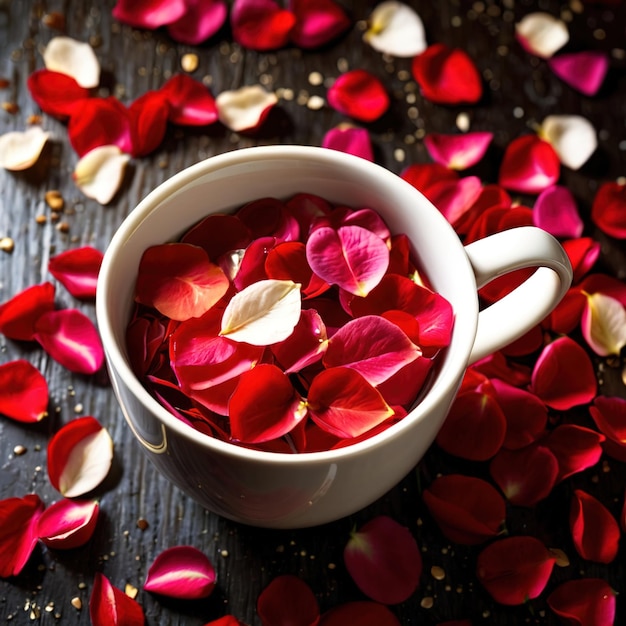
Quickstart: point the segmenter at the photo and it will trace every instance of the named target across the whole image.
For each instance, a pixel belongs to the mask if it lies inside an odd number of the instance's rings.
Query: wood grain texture
[[[411,0],[425,24],[429,42],[441,41],[465,49],[477,63],[487,85],[484,100],[475,107],[445,107],[423,100],[410,77],[410,59],[386,59],[361,41],[362,25],[376,1],[342,0],[356,23],[349,33],[321,51],[303,52],[290,47],[270,53],[246,51],[233,44],[227,27],[208,43],[196,47],[174,44],[164,32],[144,32],[116,23],[110,15],[114,0],[0,0],[0,77],[8,78],[9,86],[0,91],[0,101],[15,103],[20,109],[14,115],[0,109],[0,133],[23,128],[29,115],[41,113],[26,89],[27,76],[42,65],[41,50],[58,31],[45,26],[42,17],[56,11],[66,18],[65,34],[93,44],[103,69],[103,93],[113,93],[128,103],[179,70],[182,55],[193,50],[199,55],[199,66],[192,76],[206,81],[213,93],[260,82],[284,95],[258,136],[239,136],[218,125],[200,129],[169,128],[163,144],[149,156],[132,161],[123,186],[111,205],[104,207],[82,196],[70,178],[77,158],[68,141],[65,125],[44,114],[42,126],[54,136],[36,167],[24,173],[0,172],[0,235],[15,239],[14,252],[0,254],[0,303],[29,286],[51,279],[46,267],[52,254],[87,244],[103,250],[125,216],[154,187],[183,168],[209,156],[249,145],[281,143],[319,145],[324,132],[346,119],[328,107],[315,111],[306,106],[309,95],[325,96],[326,85],[311,85],[308,75],[315,70],[329,82],[347,68],[366,67],[379,76],[394,95],[392,109],[370,126],[377,162],[398,173],[408,164],[430,160],[420,138],[427,132],[455,132],[458,114],[467,113],[473,130],[492,130],[496,136],[486,158],[472,172],[494,183],[505,145],[551,113],[584,114],[598,131],[600,146],[589,162],[577,172],[563,168],[561,182],[575,193],[587,232],[603,244],[598,269],[626,281],[626,252],[623,242],[604,236],[589,220],[591,204],[599,183],[626,175],[626,80],[625,71],[626,11],[623,4],[563,3],[552,0],[522,1]],[[15,624],[90,624],[87,606],[95,571],[101,571],[120,589],[129,583],[140,589],[138,599],[145,611],[147,624],[196,626],[230,612],[251,626],[260,624],[255,609],[257,595],[272,578],[284,572],[301,576],[317,593],[322,610],[362,596],[343,568],[342,551],[352,529],[378,514],[388,514],[411,529],[422,548],[425,564],[421,587],[411,599],[393,609],[403,626],[432,626],[446,620],[471,618],[473,625],[557,625],[542,596],[529,607],[502,607],[493,603],[475,579],[476,549],[449,544],[429,517],[418,493],[439,473],[464,470],[464,465],[432,448],[418,468],[382,499],[352,517],[317,528],[294,531],[261,530],[234,524],[204,510],[155,473],[124,422],[104,373],[89,378],[69,373],[36,348],[0,338],[0,363],[26,357],[44,373],[51,391],[50,416],[37,425],[16,424],[0,415],[0,499],[36,492],[49,504],[59,497],[46,478],[46,445],[53,432],[78,415],[94,415],[108,428],[115,443],[115,465],[105,484],[97,492],[102,511],[95,537],[87,546],[66,553],[38,548],[23,573],[11,580],[0,580],[0,619]],[[572,560],[569,568],[555,569],[548,589],[578,574],[605,577],[615,590],[625,592],[624,546],[611,566],[581,562],[576,555],[566,526],[571,490],[581,486],[597,496],[618,516],[626,487],[626,466],[605,458],[598,466],[558,487],[536,510],[509,509],[507,523],[509,534],[536,533],[550,546],[563,549]],[[553,75],[545,63],[524,53],[513,37],[514,21],[536,9],[567,17],[574,49],[605,49],[611,54],[611,71],[599,96],[582,98]],[[215,593],[206,601],[178,603],[140,590],[149,565],[160,551],[177,544],[191,544],[204,551],[215,564],[219,581]],[[621,374],[625,360],[595,360],[602,394],[626,396]],[[48,189],[59,189],[67,205],[59,220],[67,223],[67,233],[60,230],[43,198]],[[59,286],[56,299],[59,307],[76,307],[95,320],[93,304],[77,302]],[[585,424],[589,419],[583,407],[565,416]],[[441,582],[429,575],[431,566],[441,566],[447,575]],[[626,623],[623,595],[618,597],[618,624]],[[69,604],[73,597],[82,599],[82,611]],[[433,608],[422,607],[423,598],[433,598]],[[14,455],[16,445],[26,446],[26,454]],[[147,530],[136,527],[140,518],[149,521]],[[44,224],[35,223],[40,214],[48,217]]]

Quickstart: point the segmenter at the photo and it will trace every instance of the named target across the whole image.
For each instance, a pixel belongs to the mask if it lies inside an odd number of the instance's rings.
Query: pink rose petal
[[[159,27],[173,22],[183,16],[186,10],[186,0],[118,0],[112,12],[114,18],[119,21],[138,28],[155,29]]]
[[[578,91],[588,96],[596,95],[603,83],[609,68],[609,58],[606,51],[594,50],[559,54],[548,60],[548,66],[559,78]]]
[[[449,168],[457,170],[464,170],[478,163],[484,156],[493,138],[493,132],[471,132],[464,134],[450,135],[433,132],[424,136],[424,144],[433,160]]]
[[[332,41],[345,32],[351,25],[351,21],[341,5],[333,0],[290,0],[289,7],[296,19],[294,26],[290,33],[290,39],[298,48],[309,49],[320,47]]]
[[[173,40],[190,45],[198,45],[213,36],[224,24],[228,16],[228,3],[224,0],[184,0],[185,12],[177,20],[167,22],[167,31]]]
[[[85,246],[60,253],[50,258],[48,265],[48,271],[75,297],[81,299],[90,299],[95,297],[98,275],[103,256],[102,252],[91,247]]]
[[[367,129],[341,125],[328,131],[324,136],[322,142],[322,147],[336,150],[364,158],[369,161],[374,161],[373,150],[371,140]]]
[[[99,510],[98,501],[75,501],[64,499],[56,502],[46,508],[38,520],[37,529],[37,534],[40,540],[48,547],[54,549],[72,549],[83,545],[90,540],[96,527]]]
[[[577,238],[582,235],[584,224],[579,213],[575,198],[570,190],[562,186],[557,185],[547,188],[540,193],[535,202],[533,209],[533,220],[534,224],[558,238]]]

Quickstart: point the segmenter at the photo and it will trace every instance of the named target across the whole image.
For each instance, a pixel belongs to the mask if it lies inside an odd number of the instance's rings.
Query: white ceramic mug
[[[442,214],[413,187],[394,173],[360,158],[328,149],[299,146],[271,146],[242,149],[207,159],[180,172],[151,192],[129,215],[114,236],[104,256],[97,289],[97,320],[115,393],[128,424],[159,471],[206,508],[233,520],[257,526],[280,528],[306,527],[333,521],[361,509],[386,493],[420,461],[442,424],[468,365],[511,342],[541,321],[554,308],[571,284],[571,266],[559,242],[542,230],[530,226],[502,232],[464,247]],[[413,252],[434,287],[454,306],[455,322],[450,347],[438,358],[437,373],[426,395],[399,423],[365,441],[337,450],[304,454],[278,454],[247,449],[202,434],[173,416],[148,393],[131,370],[124,336],[132,308],[135,276],[143,251],[151,245],[176,240],[186,229],[210,213],[231,211],[251,200],[269,196],[285,198],[302,191],[319,195],[330,201],[354,207],[367,206],[379,212],[393,233],[406,233],[413,244]],[[539,267],[525,283],[487,309],[479,312],[477,289],[499,275],[524,267]]]

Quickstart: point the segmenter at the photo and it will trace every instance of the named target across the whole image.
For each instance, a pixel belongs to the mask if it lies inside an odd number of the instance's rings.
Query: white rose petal
[[[85,88],[90,88],[98,86],[100,79],[100,66],[93,49],[90,45],[65,36],[60,36],[52,39],[47,46],[43,54],[44,65],[47,69],[73,77],[79,85]]]
[[[426,35],[423,23],[419,15],[410,7],[404,3],[393,0],[389,0],[378,5],[372,12],[369,19],[369,27],[363,36],[364,41],[377,51],[397,57],[410,58],[422,53],[427,47]]]
[[[574,115],[552,115],[545,118],[540,128],[540,136],[552,145],[562,164],[574,170],[579,169],[590,157],[598,146],[595,128],[585,117]]]
[[[221,92],[215,99],[219,120],[232,131],[239,132],[255,128],[259,125],[263,113],[279,101],[274,93],[266,91],[261,85],[253,85],[234,90]]]
[[[23,131],[12,131],[0,136],[0,166],[8,170],[14,171],[18,171],[27,169],[36,163],[40,156],[45,144],[49,137],[49,133],[45,131],[40,127],[35,126]]]
[[[123,179],[126,166],[130,158],[128,154],[123,153],[118,146],[106,145],[95,148],[83,156],[77,164],[73,173],[73,178],[76,185],[86,196],[95,200],[104,205],[111,201],[121,185]]]
[[[525,15],[515,26],[515,31],[518,38],[529,52],[543,58],[550,58],[569,41],[569,34],[566,23],[546,12],[535,12]]]

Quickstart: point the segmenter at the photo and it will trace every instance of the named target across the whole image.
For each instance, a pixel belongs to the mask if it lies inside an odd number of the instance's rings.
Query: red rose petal
[[[626,399],[617,396],[611,397],[599,396],[593,400],[593,405],[589,408],[590,414],[597,428],[606,438],[604,445],[605,452],[610,456],[621,461],[626,461]]]
[[[112,12],[113,17],[117,20],[138,28],[154,29],[179,19],[186,11],[186,0],[118,0]]]
[[[144,585],[145,590],[169,597],[187,600],[205,598],[211,594],[216,584],[216,573],[213,566],[204,553],[192,546],[175,546],[160,553],[150,565]]]
[[[240,376],[239,383],[229,401],[229,412],[232,436],[235,440],[247,443],[255,443],[267,441],[280,437],[291,431],[306,415],[306,407],[287,376],[279,367],[269,364],[261,364]]]
[[[498,379],[511,385],[519,388],[524,387],[530,383],[531,373],[529,366],[508,360],[501,350],[493,353],[473,364],[472,368],[486,377],[490,379]]]
[[[603,83],[609,68],[609,58],[606,52],[598,50],[586,50],[577,52],[565,53],[554,56],[547,61],[549,67],[559,78],[575,89],[584,94],[590,96],[596,95]]]
[[[46,380],[36,367],[26,360],[19,359],[0,365],[0,414],[20,422],[30,423],[39,421],[47,415],[47,410],[49,397],[48,386]]]
[[[556,457],[559,464],[559,475],[556,481],[561,481],[576,473],[593,466],[599,461],[602,453],[602,444],[605,440],[604,435],[588,428],[573,424],[559,424],[546,438],[542,440],[542,444],[549,448]]]
[[[401,173],[401,177],[412,185],[427,197],[429,197],[430,189],[437,183],[441,181],[454,181],[459,179],[458,173],[438,163],[424,163],[422,164],[413,164],[405,168]]]
[[[601,184],[594,198],[591,215],[592,220],[600,230],[609,235],[616,238],[622,239],[626,238],[626,184],[622,184],[614,182],[606,182]]]
[[[236,42],[245,48],[262,51],[283,47],[288,42],[290,34],[296,22],[296,16],[290,11],[282,9],[275,0],[235,0],[232,6],[230,18],[233,36]]]
[[[479,555],[477,561],[477,577],[495,601],[504,605],[518,605],[539,596],[546,586],[555,562],[555,557],[539,540],[531,536],[507,537],[496,541],[485,548]]]
[[[451,48],[442,43],[431,44],[423,53],[414,57],[412,64],[413,75],[420,88],[422,95],[429,100],[436,103],[452,105],[464,103],[473,104],[481,99],[483,90],[481,77],[473,61],[463,50],[456,48]]]
[[[352,533],[343,553],[344,561],[349,574],[362,592],[372,600],[385,604],[398,604],[408,599],[418,587],[422,569],[421,553],[414,537],[409,529],[387,516],[381,515],[374,518]]]
[[[54,309],[55,286],[49,282],[29,287],[20,292],[7,301],[0,305],[0,332],[10,339],[24,341],[33,341],[35,334],[35,323],[40,316]]]
[[[253,237],[258,238],[273,236],[279,241],[296,241],[299,236],[299,223],[287,208],[284,202],[276,198],[266,197],[247,203],[238,210],[236,215],[248,228],[251,232]]]
[[[170,112],[168,103],[164,99],[161,93],[156,91],[148,91],[134,101],[128,108],[128,115],[131,138],[131,154],[137,157],[149,154],[158,148],[162,141],[167,128],[167,123]]]
[[[457,180],[449,181],[447,180],[436,183],[429,187],[427,197],[439,210],[454,228],[464,219],[466,214],[472,207],[479,197],[482,189],[482,183],[478,177],[474,176],[467,176]]]
[[[190,45],[198,45],[213,36],[224,24],[228,16],[228,3],[224,0],[184,0],[185,8],[184,14],[176,20],[167,23],[167,31],[173,40]]]
[[[168,120],[174,124],[188,126],[203,126],[215,123],[218,118],[217,106],[213,97],[205,85],[185,74],[176,74],[171,78],[160,88],[159,92],[169,104],[169,111]]]
[[[213,214],[203,219],[185,233],[180,242],[198,246],[205,250],[213,262],[218,262],[220,257],[229,252],[245,248],[250,242],[251,238],[249,230],[239,218],[233,215]]]
[[[138,603],[112,584],[102,573],[96,571],[89,603],[89,612],[92,626],[144,626],[145,618],[142,608]]]
[[[506,508],[504,499],[492,485],[479,478],[457,474],[437,478],[423,493],[424,502],[443,534],[451,541],[466,545],[474,545],[482,543],[500,533],[505,522]]]
[[[597,578],[583,578],[563,582],[548,596],[547,601],[548,605],[553,612],[564,620],[566,624],[574,626],[609,626],[614,624],[616,609],[616,594],[605,580]]]
[[[48,271],[75,297],[81,299],[88,299],[95,298],[98,275],[102,261],[103,256],[102,252],[86,245],[80,248],[68,250],[51,257],[48,264]]]
[[[64,499],[56,502],[45,509],[39,519],[37,525],[37,535],[47,547],[54,549],[72,549],[83,545],[90,540],[96,527],[100,505],[95,501],[85,501],[81,502]]]
[[[594,497],[582,490],[575,489],[571,502],[569,523],[571,533],[575,548],[582,558],[591,561],[609,564],[616,558],[619,549],[620,529],[616,520],[604,505]]]
[[[290,575],[281,575],[274,578],[261,592],[257,601],[257,612],[264,626],[315,626],[319,623],[320,613],[318,602],[313,592],[306,582],[296,576]]]
[[[562,245],[567,254],[573,269],[573,284],[577,283],[587,274],[597,261],[601,251],[600,244],[590,237],[581,237],[562,242]]]
[[[357,69],[346,72],[338,77],[327,92],[327,99],[330,106],[338,112],[363,122],[372,122],[380,118],[388,110],[390,103],[390,99],[385,87],[379,79],[369,71],[361,69]]]
[[[408,410],[415,401],[427,380],[433,366],[433,360],[422,357],[418,357],[417,359],[406,365],[384,382],[377,386],[378,390],[389,405],[394,406],[400,405],[404,407]]]
[[[100,369],[104,361],[104,353],[99,333],[90,318],[77,309],[65,309],[56,311],[49,311],[38,318],[35,327],[35,339],[50,356],[64,367],[71,371],[84,374],[93,374]]]
[[[44,508],[44,504],[36,494],[29,494],[22,498],[12,497],[0,501],[0,578],[6,578],[18,575],[22,570],[33,552],[38,539],[36,531],[37,522]]]
[[[499,171],[499,184],[506,189],[523,193],[535,194],[541,192],[557,183],[560,173],[560,162],[557,154],[550,144],[537,136],[531,134],[516,138],[506,147]]]
[[[289,7],[296,19],[295,24],[290,33],[290,40],[302,49],[310,49],[322,46],[330,42],[346,31],[351,25],[351,21],[341,6],[332,0],[290,0]]]
[[[400,626],[400,622],[391,610],[382,604],[368,601],[352,601],[332,608],[323,614],[318,626],[344,626],[348,625],[369,626]]]
[[[39,69],[29,75],[27,81],[27,86],[31,96],[43,112],[62,120],[69,118],[78,104],[84,99],[90,97],[90,90],[79,85],[74,78],[65,74],[44,69]]]
[[[597,393],[597,383],[592,362],[586,351],[570,337],[562,337],[555,340],[546,346],[535,363],[532,375],[531,391],[550,407],[559,410],[566,410],[575,406],[591,402]]]

